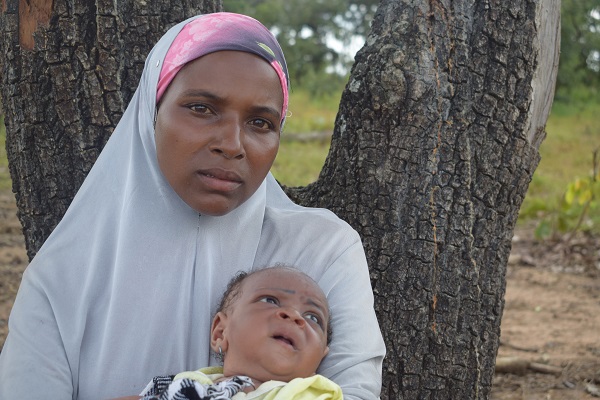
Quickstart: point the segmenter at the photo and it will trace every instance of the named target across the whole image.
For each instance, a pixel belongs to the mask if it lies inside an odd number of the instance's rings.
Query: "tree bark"
[[[520,206],[539,159],[538,149],[545,134],[544,127],[552,100],[557,68],[560,1],[544,2],[530,0],[444,1],[382,0],[365,47],[359,53],[343,95],[329,156],[318,181],[304,188],[287,188],[287,192],[301,204],[329,208],[356,228],[362,236],[369,261],[378,315],[389,352],[384,365],[383,399],[438,399],[487,398],[490,392],[504,301],[505,275],[512,234]],[[135,88],[146,52],[168,26],[192,14],[220,10],[220,2],[207,0],[195,6],[176,0],[130,0],[85,2],[57,0],[49,7],[43,0],[2,0],[0,49],[4,53],[1,92],[6,115],[8,158],[29,256],[33,255],[60,219],[122,113]]]
[[[358,54],[341,102],[328,158],[317,182],[303,188],[286,188],[289,195],[301,204],[329,208],[352,225],[361,233],[369,260],[377,312],[388,350],[384,366],[383,399],[484,399],[490,395],[504,302],[506,267],[518,212],[539,159],[538,148],[545,135],[544,128],[552,100],[557,70],[560,1],[543,2],[515,0],[489,1],[402,1],[382,0],[364,48]]]
[[[150,0],[88,1],[66,0],[2,0],[0,7],[0,50],[3,55],[0,91],[4,107],[7,136],[6,145],[10,171],[29,258],[31,259],[62,217],[121,116],[136,88],[148,51],[169,27],[186,18],[201,13],[218,11],[223,7],[220,0]]]

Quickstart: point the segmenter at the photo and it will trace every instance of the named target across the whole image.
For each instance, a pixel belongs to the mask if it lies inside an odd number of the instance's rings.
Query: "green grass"
[[[339,105],[341,93],[330,95],[318,98],[311,96],[310,93],[304,90],[293,90],[290,94],[288,118],[287,116],[283,136],[286,133],[299,133],[325,131],[329,131],[333,130],[335,118]]]
[[[302,142],[281,140],[279,152],[271,170],[276,179],[288,186],[304,186],[316,180],[321,170],[329,150],[330,142]]]
[[[323,142],[319,141],[305,142],[287,140],[289,136],[312,132],[332,132],[339,103],[341,93],[315,99],[307,91],[296,90],[291,93],[289,109],[291,114],[286,120],[278,155],[272,168],[273,175],[282,183],[289,186],[303,186],[316,180],[321,170],[329,150],[330,141]]]
[[[559,212],[563,196],[567,189],[568,184],[577,178],[585,178],[590,176],[593,166],[593,150],[600,148],[600,103],[590,103],[584,105],[556,103],[551,114],[546,126],[547,136],[540,148],[541,161],[534,175],[520,213],[520,223],[547,217],[549,214]],[[596,230],[600,229],[600,216],[590,215],[595,220]]]

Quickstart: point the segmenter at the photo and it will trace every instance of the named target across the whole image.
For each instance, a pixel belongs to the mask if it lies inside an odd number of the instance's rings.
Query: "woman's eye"
[[[250,121],[251,125],[260,129],[269,130],[270,130],[274,129],[274,125],[270,122],[267,120],[260,118],[256,118]]]
[[[273,297],[269,296],[265,296],[260,299],[261,302],[263,302],[277,305],[278,303],[277,299]]]
[[[210,109],[206,106],[202,104],[192,104],[188,106],[189,109],[197,113],[203,114],[207,114],[210,113]]]

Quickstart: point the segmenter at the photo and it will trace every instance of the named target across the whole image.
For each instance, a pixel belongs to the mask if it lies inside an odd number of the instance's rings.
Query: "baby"
[[[223,361],[223,367],[211,367],[179,374],[173,377],[156,377],[142,393],[143,399],[219,399],[223,398],[242,399],[343,399],[341,388],[327,378],[315,374],[318,366],[329,350],[328,345],[331,338],[330,317],[327,299],[315,281],[300,271],[289,267],[276,266],[248,273],[240,273],[230,281],[211,325],[211,348]]]

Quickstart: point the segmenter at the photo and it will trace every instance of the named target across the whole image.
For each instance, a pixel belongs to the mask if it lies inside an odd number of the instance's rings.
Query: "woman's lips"
[[[207,170],[201,170],[197,172],[197,174],[203,184],[210,189],[215,191],[228,192],[233,191],[243,184],[243,181],[240,176],[236,173],[229,171],[218,169],[209,169]]]

